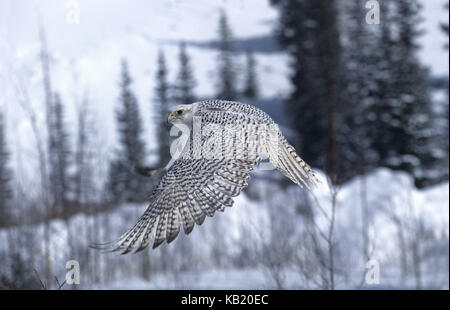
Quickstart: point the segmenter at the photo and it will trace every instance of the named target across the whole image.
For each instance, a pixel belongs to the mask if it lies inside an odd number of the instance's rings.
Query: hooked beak
[[[167,118],[168,123],[171,123],[176,117],[172,111],[168,116],[168,120]]]

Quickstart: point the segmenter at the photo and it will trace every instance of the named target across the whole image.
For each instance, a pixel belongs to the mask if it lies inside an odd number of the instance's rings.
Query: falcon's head
[[[190,105],[178,105],[172,108],[169,113],[168,118],[168,122],[170,123],[174,123],[191,124],[192,122],[193,113],[193,109],[194,105],[192,104],[188,104]]]

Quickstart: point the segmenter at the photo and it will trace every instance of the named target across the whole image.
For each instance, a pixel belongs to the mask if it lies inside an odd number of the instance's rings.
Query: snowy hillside
[[[448,288],[449,192],[448,182],[424,191],[416,190],[409,175],[380,169],[367,177],[367,202],[370,207],[370,234],[374,236],[371,257],[380,263],[381,278],[379,286],[362,285],[366,288],[384,288],[393,287],[414,288],[413,278],[402,279],[397,268],[400,253],[398,235],[398,224],[393,217],[404,219],[402,223],[410,229],[416,229],[415,224],[427,231],[428,238],[435,239],[434,246],[421,249],[424,287]],[[266,244],[273,246],[269,233],[284,233],[274,229],[269,217],[276,215],[282,218],[283,225],[294,225],[291,235],[301,234],[305,229],[305,219],[298,211],[298,207],[302,200],[303,193],[297,186],[290,186],[285,190],[274,193],[273,184],[261,183],[267,195],[257,202],[252,200],[246,195],[237,198],[235,206],[212,219],[207,219],[203,227],[197,227],[191,236],[194,250],[202,252],[207,257],[211,250],[211,245],[218,242],[220,247],[225,247],[232,253],[238,253],[239,241],[247,238],[257,244]],[[107,288],[119,288],[123,289],[172,288],[222,289],[237,288],[249,289],[276,288],[263,263],[259,263],[253,268],[248,267],[241,270],[215,269],[204,271],[180,273],[171,276],[157,275],[150,283],[139,279],[131,279],[106,285]],[[340,188],[337,198],[336,217],[336,236],[340,268],[348,272],[348,279],[342,281],[340,288],[360,288],[361,274],[365,272],[365,261],[360,257],[361,245],[361,205],[355,197],[360,197],[362,179],[358,178]],[[318,214],[318,226],[325,231],[328,225],[326,217],[320,215],[319,207],[327,213],[331,210],[329,189],[325,182],[313,194],[317,199],[317,205],[313,204],[313,212]],[[288,288],[305,288],[308,284],[301,281],[298,270],[289,266],[284,270],[285,284]],[[220,241],[208,240],[208,236],[213,235],[216,224],[220,230],[218,235],[222,236]],[[106,288],[101,285],[97,288]]]
[[[162,251],[174,253],[183,247],[190,267],[181,268],[177,259],[168,271],[151,274],[149,281],[139,276],[142,253],[124,257],[116,254],[100,254],[98,269],[89,271],[83,268],[83,257],[76,254],[98,238],[102,241],[112,240],[132,225],[146,206],[136,206],[126,205],[110,214],[100,214],[96,216],[79,215],[70,219],[73,250],[67,249],[68,235],[65,223],[61,221],[53,221],[51,227],[52,234],[51,251],[56,276],[63,277],[65,273],[65,262],[70,259],[79,260],[82,268],[80,288],[159,289],[167,288],[204,289],[256,289],[277,288],[268,263],[254,256],[268,246],[275,251],[298,250],[306,256],[311,250],[300,245],[307,240],[304,234],[308,232],[308,220],[304,212],[304,191],[293,185],[283,190],[272,184],[254,179],[254,184],[265,187],[266,196],[259,201],[251,200],[246,193],[235,199],[235,207],[206,220],[202,226],[196,227],[189,237],[182,236],[169,245],[149,252],[150,261],[157,262]],[[404,279],[400,274],[399,265],[401,253],[399,235],[399,228],[416,232],[417,240],[405,240],[406,245],[413,241],[417,242],[420,247],[418,254],[421,258],[422,288],[448,288],[449,192],[448,182],[424,191],[415,190],[408,175],[380,168],[366,178],[367,190],[367,202],[370,207],[369,233],[372,241],[370,258],[377,260],[380,266],[380,284],[373,286],[362,284],[366,261],[361,255],[361,205],[355,197],[360,197],[362,179],[357,179],[342,187],[337,194],[335,235],[336,239],[336,267],[339,271],[339,288],[412,288],[416,285],[410,272]],[[326,184],[314,190],[315,199],[311,206],[317,217],[317,228],[327,232],[329,224],[327,218],[331,209],[329,189]],[[303,278],[298,265],[294,261],[283,265],[279,272],[282,276],[284,288],[316,288],[313,280]],[[254,264],[239,268],[227,264],[219,266],[210,263],[217,248],[226,249],[225,253],[231,261],[236,261],[247,250]],[[101,277],[101,283],[92,284],[92,273],[100,273],[105,266],[118,270],[115,274]],[[34,227],[0,231],[1,245],[7,245],[7,235]],[[87,224],[94,222],[99,226],[96,235],[86,230]],[[43,243],[37,240],[35,247],[42,249]],[[33,243],[35,236],[29,236],[27,242]],[[34,267],[39,270],[41,262],[36,261]],[[90,255],[99,254],[92,249]]]

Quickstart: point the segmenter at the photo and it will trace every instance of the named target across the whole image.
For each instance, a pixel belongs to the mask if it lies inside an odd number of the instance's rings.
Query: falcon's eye
[[[177,110],[177,114],[180,115],[183,113],[183,110]]]

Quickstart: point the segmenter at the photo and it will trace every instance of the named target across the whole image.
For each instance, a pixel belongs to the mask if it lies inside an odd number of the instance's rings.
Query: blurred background
[[[65,278],[67,261],[76,260],[80,267],[80,285],[63,284],[62,289],[361,289],[399,288],[414,289],[449,289],[449,162],[448,109],[449,102],[448,1],[444,0],[277,0],[169,1],[70,0],[3,0],[0,4],[0,289],[59,289]],[[234,207],[207,220],[187,237],[182,233],[172,244],[130,255],[103,254],[88,247],[93,242],[112,241],[133,225],[145,208],[156,181],[133,174],[133,165],[163,166],[170,160],[167,112],[171,106],[206,99],[238,100],[255,105],[270,114],[300,154],[326,181],[311,193],[300,189],[276,171],[254,171],[249,187],[235,201]]]

